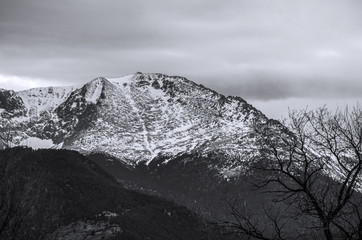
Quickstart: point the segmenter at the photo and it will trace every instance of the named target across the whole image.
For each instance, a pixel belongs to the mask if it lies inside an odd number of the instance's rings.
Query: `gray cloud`
[[[38,85],[66,85],[85,82],[97,76],[115,77],[140,71],[147,72],[162,72],[172,75],[182,75],[228,95],[238,95],[248,99],[264,100],[297,97],[341,98],[362,96],[361,85],[362,68],[358,65],[362,62],[362,27],[361,2],[353,0],[309,0],[299,1],[277,0],[273,1],[237,0],[218,1],[214,0],[195,0],[191,1],[171,0],[131,0],[117,1],[65,0],[61,1],[25,0],[0,0],[0,75],[36,78]],[[0,81],[1,87],[8,87]]]

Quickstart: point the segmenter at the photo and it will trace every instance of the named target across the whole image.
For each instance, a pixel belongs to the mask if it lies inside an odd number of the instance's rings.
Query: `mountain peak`
[[[174,81],[183,82],[181,81],[190,82],[194,83],[193,82],[181,76],[170,76],[165,74],[159,73],[146,73],[139,72],[130,75],[126,75],[122,77],[116,78],[106,78],[109,80],[115,82],[132,82],[130,81],[136,82],[143,81],[152,82],[156,80],[159,81]]]

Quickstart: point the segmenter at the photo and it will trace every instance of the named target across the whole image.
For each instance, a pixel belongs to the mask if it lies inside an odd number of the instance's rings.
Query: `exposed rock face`
[[[24,114],[26,109],[24,104],[22,100],[17,94],[17,93],[11,90],[0,89],[0,116],[3,117],[10,117],[19,116]]]

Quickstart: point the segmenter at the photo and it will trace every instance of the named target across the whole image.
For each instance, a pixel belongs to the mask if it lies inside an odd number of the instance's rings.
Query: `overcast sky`
[[[84,83],[98,76],[111,77],[121,76],[138,72],[159,72],[171,75],[180,75],[227,95],[237,95],[254,104],[268,115],[277,118],[287,112],[287,106],[296,107],[329,103],[342,104],[362,99],[362,1],[358,0],[172,0],[61,0],[0,0],[0,88],[19,90],[32,87],[55,85],[68,85]]]

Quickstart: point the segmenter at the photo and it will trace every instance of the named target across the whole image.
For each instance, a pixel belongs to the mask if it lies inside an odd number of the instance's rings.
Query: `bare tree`
[[[12,146],[11,145],[11,144],[14,137],[14,133],[11,120],[10,120],[6,118],[2,118],[4,119],[0,119],[0,149],[4,149]]]
[[[325,107],[315,111],[309,111],[291,112],[285,124],[291,131],[277,134],[272,125],[256,124],[255,129],[262,155],[253,161],[255,162],[254,170],[262,174],[263,178],[255,184],[258,189],[274,195],[278,211],[270,209],[265,213],[271,221],[263,223],[275,227],[266,231],[260,228],[260,224],[239,208],[231,208],[236,221],[228,225],[237,230],[244,236],[250,236],[256,239],[287,239],[288,235],[283,234],[286,222],[281,219],[287,219],[288,224],[294,221],[299,230],[290,238],[317,239],[362,239],[362,184],[361,180],[362,158],[362,109],[358,106],[351,110],[347,108],[343,111],[330,112]],[[280,206],[283,216],[281,217]]]
[[[12,143],[16,135],[16,131],[14,127],[13,128],[13,123],[11,119],[5,118],[0,115],[0,150],[6,149],[12,147]],[[5,158],[0,158],[0,172],[0,181],[5,175],[6,165],[7,165],[9,161],[7,160],[12,157],[11,155],[12,151],[7,151],[9,152],[6,152],[7,157]]]

